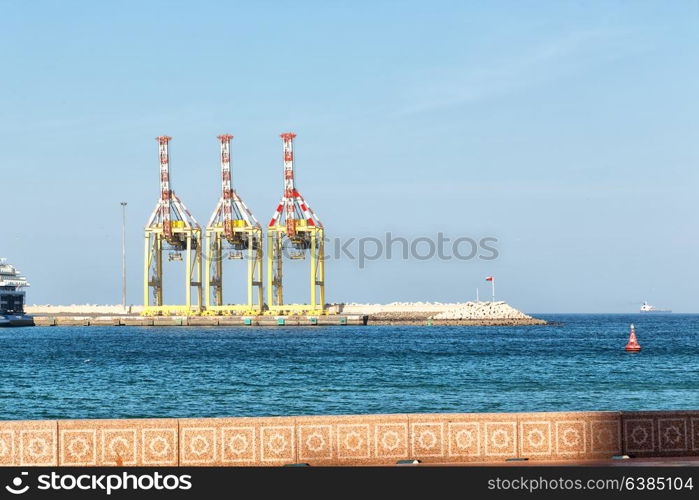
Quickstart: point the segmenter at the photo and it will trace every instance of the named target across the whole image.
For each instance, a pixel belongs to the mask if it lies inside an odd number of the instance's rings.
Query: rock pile
[[[534,319],[504,302],[467,302],[453,309],[436,314],[431,318],[439,320],[468,320],[491,319],[503,320],[504,319]]]

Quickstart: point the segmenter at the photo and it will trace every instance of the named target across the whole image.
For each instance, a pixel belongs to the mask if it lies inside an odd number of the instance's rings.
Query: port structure
[[[295,187],[293,143],[296,133],[284,133],[280,135],[283,143],[283,169],[284,191],[279,204],[269,223],[267,230],[267,314],[324,314],[325,308],[324,229],[322,223]],[[285,304],[283,298],[283,258],[298,259],[305,259],[308,253],[310,262],[310,304]]]
[[[228,133],[217,136],[220,142],[221,188],[221,196],[206,227],[205,274],[205,315],[259,314],[263,308],[262,253],[262,227],[232,186],[230,143],[233,136]],[[246,281],[247,297],[247,304],[223,304],[223,290],[224,260],[247,260],[247,277]]]
[[[202,309],[202,234],[201,227],[171,188],[170,181],[170,161],[168,144],[172,137],[160,136],[156,138],[159,145],[160,179],[160,198],[145,227],[144,278],[144,315],[198,315]],[[185,305],[163,305],[163,253],[168,251],[168,261],[185,261]],[[192,301],[192,289],[195,289],[195,302]],[[149,300],[152,292],[153,303]]]

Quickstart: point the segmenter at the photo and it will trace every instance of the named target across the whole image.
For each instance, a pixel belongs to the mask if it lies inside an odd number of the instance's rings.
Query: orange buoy
[[[625,348],[626,352],[639,352],[641,349],[641,347],[637,340],[635,333],[635,328],[632,322],[630,326],[630,335],[629,340]]]

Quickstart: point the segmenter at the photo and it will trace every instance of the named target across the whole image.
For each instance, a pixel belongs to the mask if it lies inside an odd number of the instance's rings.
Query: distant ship
[[[640,308],[640,312],[643,313],[648,313],[652,312],[659,313],[671,313],[672,311],[668,309],[659,309],[649,304],[648,304],[645,300]]]
[[[30,285],[26,278],[19,273],[14,266],[7,263],[5,259],[0,259],[0,327],[7,326],[30,326],[34,325],[33,318],[25,314],[24,308],[25,292],[21,289]]]

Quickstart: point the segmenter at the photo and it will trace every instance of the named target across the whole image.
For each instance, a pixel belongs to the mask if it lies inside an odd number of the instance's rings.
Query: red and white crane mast
[[[283,211],[286,234],[293,242],[297,237],[297,221],[303,220],[308,227],[318,227],[322,228],[322,224],[305,200],[295,187],[294,168],[293,140],[297,135],[293,133],[284,133],[280,135],[283,142],[283,158],[284,164],[283,173],[284,189],[281,201],[278,206],[269,223],[269,227],[273,227],[278,222]]]
[[[221,195],[206,228],[207,264],[205,275],[206,303],[208,309],[214,313],[227,313],[243,311],[253,311],[262,307],[262,279],[261,275],[262,261],[262,227],[234,189],[232,181],[231,154],[230,143],[234,136],[230,134],[222,134],[218,136],[220,147],[221,186]],[[242,259],[244,250],[248,251],[247,295],[248,299],[247,305],[223,305],[223,256],[227,246],[230,251],[229,259]],[[257,288],[257,305],[254,301],[253,288]],[[214,296],[214,305],[210,304],[212,291]]]
[[[170,167],[169,144],[171,137],[163,135],[156,138],[158,144],[160,191],[160,197],[145,227],[144,305],[146,314],[159,314],[182,313],[187,314],[198,311],[201,306],[201,227],[171,188],[170,179]],[[162,254],[165,249],[171,250],[170,260],[182,261],[181,252],[186,251],[186,265],[185,276],[186,282],[184,306],[164,306],[163,301],[163,267]],[[197,292],[196,309],[192,309],[191,290],[193,286]],[[150,293],[152,289],[155,302],[151,308]]]
[[[160,176],[160,193],[161,191],[160,206],[161,218],[165,235],[168,240],[172,240],[172,230],[170,222],[171,202],[170,202],[172,193],[170,187],[169,164],[169,155],[168,144],[171,139],[169,136],[160,136],[156,138],[159,144]]]
[[[268,225],[267,240],[267,293],[269,310],[273,313],[281,312],[299,313],[303,312],[315,314],[324,312],[324,244],[323,237],[324,231],[322,223],[295,186],[293,141],[296,136],[293,132],[280,134],[283,147],[283,195]],[[287,237],[293,250],[287,256],[293,259],[304,259],[307,251],[310,255],[310,304],[283,304],[283,284],[282,259],[285,254],[283,250],[283,237]]]

